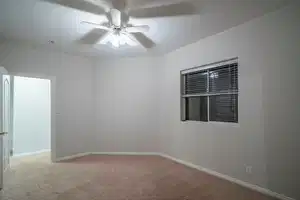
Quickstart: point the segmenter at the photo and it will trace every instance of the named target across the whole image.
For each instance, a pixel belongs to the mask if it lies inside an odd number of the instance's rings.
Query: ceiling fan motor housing
[[[119,28],[126,27],[127,24],[129,20],[129,18],[128,14],[122,11],[121,11],[113,8],[107,13],[107,17],[109,21],[114,28]]]

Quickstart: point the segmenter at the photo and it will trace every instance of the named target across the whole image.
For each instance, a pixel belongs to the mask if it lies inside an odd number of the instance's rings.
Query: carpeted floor
[[[50,159],[48,154],[41,154],[41,155],[18,158],[13,160],[9,179],[6,183],[6,185],[0,196],[0,200],[271,200],[273,199],[231,183],[184,166],[160,157],[150,156],[87,156],[67,162],[54,164],[49,162]]]

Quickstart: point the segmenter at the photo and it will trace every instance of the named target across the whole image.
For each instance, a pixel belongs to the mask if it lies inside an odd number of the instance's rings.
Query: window
[[[238,123],[238,64],[237,59],[233,59],[225,61],[186,70],[181,72],[181,113],[182,121],[202,121],[206,122],[211,121]]]

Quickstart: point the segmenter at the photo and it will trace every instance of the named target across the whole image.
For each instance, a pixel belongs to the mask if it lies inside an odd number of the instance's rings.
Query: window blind
[[[233,64],[227,65],[217,68],[209,70],[209,90],[211,94],[215,94],[214,96],[210,96],[209,99],[210,103],[209,104],[210,110],[209,117],[210,121],[234,122],[237,122],[238,118],[237,113],[238,107],[237,109],[238,103],[237,101],[238,97],[237,93],[238,89],[238,68],[237,62]]]
[[[209,70],[209,89],[210,93],[218,93],[237,92],[238,90],[238,74],[237,63],[233,63],[235,64],[227,65],[223,66],[219,68]]]
[[[185,80],[185,94],[189,94],[206,93],[207,91],[207,83],[208,85],[207,78],[207,72],[197,72],[195,73],[187,74]]]
[[[227,95],[222,95],[210,96],[209,98],[210,104],[209,102],[210,107],[209,120],[212,121],[232,122],[237,122],[238,120],[238,104],[238,100],[237,95],[229,95],[225,94]]]
[[[236,59],[215,63],[211,65],[205,65],[204,69],[199,68],[198,70],[195,68],[184,71],[182,75],[182,102],[183,108],[181,109],[184,113],[182,116],[182,120],[205,121],[238,122],[238,63]]]

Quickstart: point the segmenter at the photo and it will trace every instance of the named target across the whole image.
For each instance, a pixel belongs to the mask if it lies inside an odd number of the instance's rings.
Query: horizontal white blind
[[[237,92],[238,90],[238,67],[237,63],[233,63],[235,64],[226,65],[218,68],[212,69],[209,70],[209,92],[212,93],[218,93]]]
[[[196,73],[187,74],[185,78],[185,94],[189,94],[206,93],[207,91],[207,72],[194,72]]]
[[[209,98],[210,104],[209,102],[210,107],[210,111],[209,120],[212,121],[232,122],[237,122],[238,120],[238,96],[237,94],[231,95],[226,95],[228,94],[224,95],[210,96]]]

